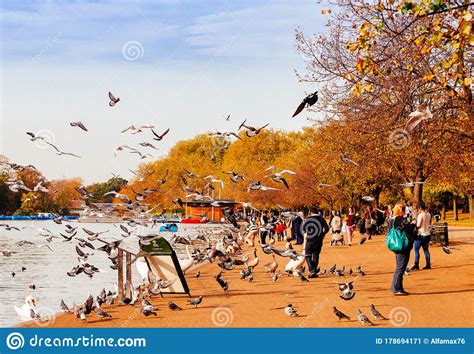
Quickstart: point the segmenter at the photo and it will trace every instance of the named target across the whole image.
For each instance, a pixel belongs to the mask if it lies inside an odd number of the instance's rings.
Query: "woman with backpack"
[[[388,228],[388,233],[386,241],[387,247],[395,253],[396,262],[396,266],[391,287],[391,291],[397,296],[405,296],[410,294],[404,290],[403,283],[403,276],[407,268],[410,256],[410,253],[413,246],[415,225],[409,222],[405,216],[406,212],[406,207],[404,203],[397,203],[393,209],[393,218],[389,221]]]

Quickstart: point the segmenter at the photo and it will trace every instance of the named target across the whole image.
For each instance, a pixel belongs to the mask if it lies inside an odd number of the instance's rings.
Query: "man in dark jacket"
[[[304,216],[302,212],[298,212],[292,223],[292,227],[291,232],[292,239],[296,239],[296,244],[299,245],[303,244],[304,240],[303,234],[302,231],[303,216]]]
[[[316,209],[312,209],[310,214],[304,222],[302,226],[302,231],[304,232],[305,244],[304,248],[305,256],[308,267],[310,273],[309,278],[318,278],[317,271],[319,260],[319,255],[322,248],[324,237],[329,230],[329,227],[325,219],[318,214]]]

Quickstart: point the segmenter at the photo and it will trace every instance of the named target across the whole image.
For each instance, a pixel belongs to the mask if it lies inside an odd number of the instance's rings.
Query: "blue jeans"
[[[426,265],[429,266],[431,265],[430,260],[429,244],[430,242],[431,236],[419,236],[415,239],[414,246],[414,250],[415,264],[417,265],[419,264],[420,252],[419,253],[420,247],[423,249],[425,255],[426,261]]]
[[[403,276],[409,262],[410,254],[411,249],[401,252],[395,252],[396,260],[396,266],[392,281],[391,290],[393,293],[405,291],[403,287]]]

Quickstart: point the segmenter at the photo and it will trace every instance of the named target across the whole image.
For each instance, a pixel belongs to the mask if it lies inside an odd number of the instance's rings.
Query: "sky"
[[[316,0],[274,1],[263,0],[195,1],[162,0],[148,1],[5,1],[1,1],[1,88],[0,153],[17,163],[34,165],[50,179],[80,176],[87,183],[106,181],[116,172],[125,178],[131,178],[128,168],[135,169],[141,161],[135,154],[123,153],[114,158],[114,148],[123,144],[137,147],[139,142],[153,142],[149,130],[137,135],[121,134],[121,130],[131,125],[153,124],[158,132],[170,127],[170,133],[160,142],[155,142],[160,151],[141,148],[158,158],[164,155],[178,141],[214,130],[235,130],[245,118],[254,127],[268,123],[274,129],[297,130],[310,123],[306,118],[319,118],[306,112],[295,118],[291,118],[292,113],[306,93],[314,91],[318,87],[298,82],[294,70],[304,72],[305,61],[296,51],[295,29],[299,28],[307,34],[324,33],[326,20]],[[57,156],[51,147],[28,140],[27,131],[45,136],[62,150],[80,155],[81,159],[68,156]],[[122,100],[114,107],[108,107],[108,90]],[[82,121],[90,131],[86,132],[69,126],[72,121]],[[229,123],[222,117],[231,114]]]

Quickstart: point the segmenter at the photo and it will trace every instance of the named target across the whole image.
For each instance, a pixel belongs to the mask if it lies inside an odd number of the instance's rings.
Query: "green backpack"
[[[403,250],[408,246],[409,242],[409,240],[404,230],[400,230],[392,226],[386,238],[386,245],[388,249],[394,252],[402,251]]]

